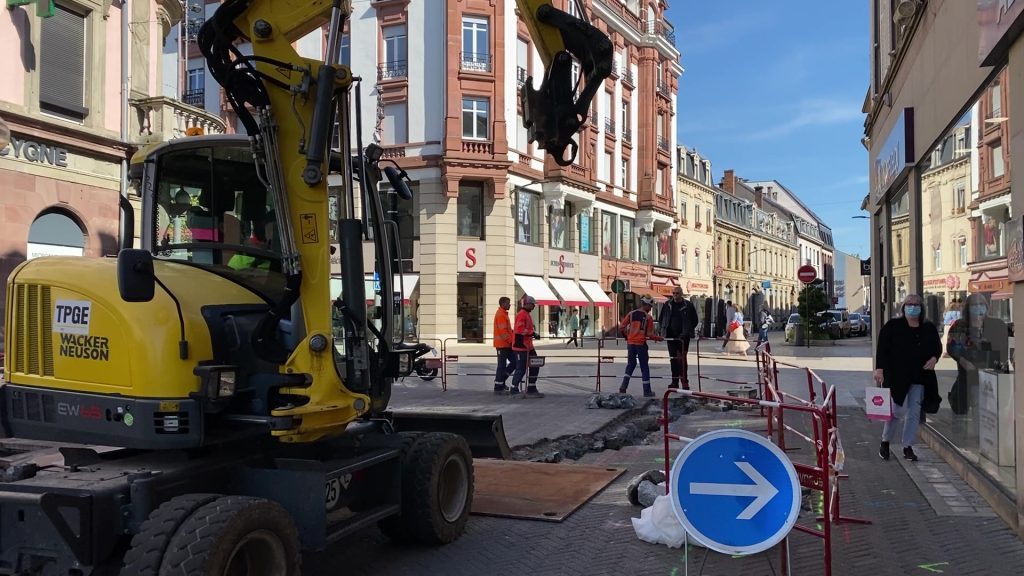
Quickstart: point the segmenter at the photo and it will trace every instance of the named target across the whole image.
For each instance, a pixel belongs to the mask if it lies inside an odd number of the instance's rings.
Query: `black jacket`
[[[662,307],[658,318],[659,332],[664,338],[692,338],[699,319],[694,305],[687,300],[677,303],[670,298]]]
[[[924,384],[924,405],[928,404],[930,399],[939,398],[936,373],[932,370],[926,370],[922,367],[932,357],[940,360],[942,353],[942,347],[936,326],[928,321],[922,321],[918,328],[911,328],[904,317],[890,319],[880,330],[877,348],[875,367],[883,370],[884,381],[883,386],[891,390],[893,402],[902,406],[911,384]]]

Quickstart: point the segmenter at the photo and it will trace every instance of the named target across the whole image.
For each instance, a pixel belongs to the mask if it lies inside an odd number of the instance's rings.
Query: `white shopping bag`
[[[865,388],[865,405],[868,418],[874,420],[888,421],[892,419],[892,402],[890,390],[888,388],[872,387]]]

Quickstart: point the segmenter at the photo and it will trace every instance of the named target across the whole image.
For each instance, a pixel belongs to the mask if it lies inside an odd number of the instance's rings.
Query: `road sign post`
[[[709,432],[694,439],[678,455],[672,467],[670,491],[674,512],[688,534],[708,548],[724,554],[744,555],[755,554],[770,548],[786,538],[798,519],[801,500],[800,484],[794,465],[780,448],[767,439],[747,430],[732,429]]]

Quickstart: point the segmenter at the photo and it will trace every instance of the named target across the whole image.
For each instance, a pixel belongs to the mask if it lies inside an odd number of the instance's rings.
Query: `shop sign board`
[[[481,241],[466,241],[460,240],[458,243],[458,250],[457,259],[459,272],[486,272],[486,244]]]
[[[54,144],[43,143],[11,135],[9,144],[0,151],[0,157],[11,157],[15,159],[62,168],[68,168],[68,150]]]
[[[881,205],[889,188],[912,166],[914,157],[914,121],[913,108],[907,107],[900,113],[895,124],[887,135],[883,145],[873,160],[870,175],[872,197],[876,206]]]
[[[549,276],[573,278],[576,265],[575,255],[570,252],[552,250],[549,252],[548,265],[548,272]]]

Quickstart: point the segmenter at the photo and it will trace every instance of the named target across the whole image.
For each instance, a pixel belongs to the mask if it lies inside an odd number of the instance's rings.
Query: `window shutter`
[[[40,103],[42,108],[58,113],[81,119],[88,115],[84,97],[85,71],[85,18],[58,5],[53,17],[41,19],[40,75]]]

